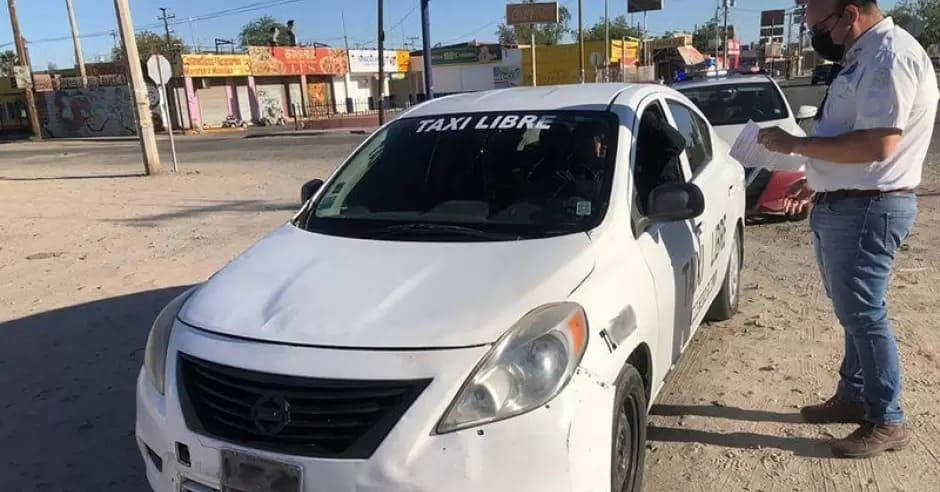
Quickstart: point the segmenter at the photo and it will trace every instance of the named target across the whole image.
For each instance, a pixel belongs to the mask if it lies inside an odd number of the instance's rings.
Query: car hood
[[[799,136],[805,136],[805,132],[802,129],[795,121],[789,119],[775,120],[757,123],[762,128],[778,126],[792,134]],[[745,126],[743,123],[740,125],[733,125],[715,126],[714,129],[717,135],[725,141],[731,147]]]
[[[335,237],[311,233],[286,225],[242,254],[195,291],[178,315],[182,323],[217,333],[265,341],[318,346],[368,348],[400,348],[461,347],[493,343],[527,312],[543,304],[564,300],[591,273],[594,263],[587,234],[576,234],[544,239],[497,242],[450,243],[398,242]]]

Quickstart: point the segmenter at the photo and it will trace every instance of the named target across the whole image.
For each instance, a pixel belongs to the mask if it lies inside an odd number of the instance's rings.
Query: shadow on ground
[[[796,456],[818,458],[831,458],[831,451],[825,440],[800,437],[767,435],[748,432],[731,432],[727,433],[706,431],[684,428],[675,428],[650,425],[647,430],[647,437],[649,441],[684,443],[697,443],[728,448],[747,449],[774,449],[791,453]],[[771,422],[796,424],[803,422],[798,413],[784,413],[743,409],[731,407],[704,406],[655,405],[651,410],[651,415],[668,416],[696,416],[727,419],[745,422]]]
[[[157,227],[159,223],[182,218],[191,218],[211,214],[229,212],[245,213],[250,212],[296,212],[301,206],[300,202],[294,203],[278,203],[265,200],[202,200],[203,204],[187,206],[182,206],[176,210],[169,212],[147,215],[142,215],[130,218],[120,219],[111,219],[111,221],[131,226],[144,227]]]
[[[0,488],[5,492],[28,491],[108,491],[133,492],[147,490],[142,463],[135,446],[134,430],[135,408],[135,382],[141,363],[147,335],[152,321],[164,305],[189,286],[140,292],[50,311],[0,324],[0,425]]]

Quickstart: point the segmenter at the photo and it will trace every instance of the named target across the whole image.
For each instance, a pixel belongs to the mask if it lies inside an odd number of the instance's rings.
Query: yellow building
[[[580,78],[578,58],[579,54],[579,45],[575,43],[562,45],[537,45],[536,50],[536,81],[538,85],[556,85],[578,83]],[[605,70],[604,57],[604,41],[586,41],[584,47],[584,60],[585,82],[602,81]],[[625,66],[634,66],[637,59],[638,44],[636,40],[629,39],[625,41],[611,40],[609,65],[619,71],[622,59]],[[531,47],[521,46],[524,85],[532,85],[532,74]],[[598,61],[600,66],[595,65]]]

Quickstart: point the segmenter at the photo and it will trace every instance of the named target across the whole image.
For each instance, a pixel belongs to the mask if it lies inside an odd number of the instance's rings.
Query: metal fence
[[[298,115],[299,106],[291,107],[291,117],[299,116],[305,119],[349,118],[367,116],[377,114],[380,108],[381,101],[376,98],[371,97],[366,99],[356,99],[338,100],[333,102],[308,104],[304,109],[304,114]],[[416,103],[413,98],[405,99],[394,96],[384,98],[384,109],[388,112],[395,112],[400,111]]]

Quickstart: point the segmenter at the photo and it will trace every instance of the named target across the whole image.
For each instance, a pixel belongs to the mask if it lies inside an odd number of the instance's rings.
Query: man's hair
[[[854,5],[858,7],[862,10],[878,9],[877,0],[837,0],[837,7],[839,11],[842,11],[850,5]]]

